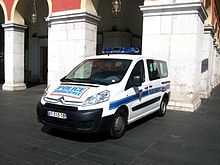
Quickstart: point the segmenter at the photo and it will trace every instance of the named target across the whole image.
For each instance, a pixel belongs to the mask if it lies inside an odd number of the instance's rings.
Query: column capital
[[[73,23],[78,22],[85,22],[90,23],[96,25],[100,21],[100,17],[91,13],[90,13],[83,11],[76,11],[78,12],[69,13],[65,13],[57,15],[54,15],[47,17],[46,21],[48,21],[48,23],[52,25],[55,24]]]
[[[6,30],[10,30],[8,31],[12,30],[17,31],[15,30],[23,31],[28,28],[27,27],[26,25],[22,25],[14,23],[5,23],[7,24],[2,24],[2,27]]]
[[[204,33],[206,34],[210,34],[214,40],[214,34],[215,34],[214,30],[214,26],[212,25],[205,25],[204,28]]]
[[[220,46],[219,45],[216,38],[214,38],[213,44],[216,49]]]
[[[184,3],[179,2],[175,3],[171,3],[163,4],[154,3],[156,4],[151,3],[148,5],[140,6],[140,8],[143,13],[144,17],[154,16],[158,16],[175,15],[181,15],[198,14],[200,18],[202,21],[203,22],[207,19],[208,15],[204,7],[203,3],[199,2],[190,2]]]
[[[216,50],[220,56],[220,49],[219,46]]]

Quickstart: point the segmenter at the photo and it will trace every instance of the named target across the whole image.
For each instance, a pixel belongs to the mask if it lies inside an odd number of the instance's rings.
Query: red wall
[[[13,1],[15,0],[4,0],[6,6],[8,17],[8,19],[10,19],[11,11],[13,5]]]
[[[81,1],[82,0],[52,0],[53,5],[52,10],[54,12],[60,11],[71,10],[76,9],[80,9]]]
[[[82,0],[52,0],[52,12],[62,11],[69,10],[80,9],[81,1]],[[9,20],[10,20],[12,7],[13,5],[14,0],[4,0],[7,10],[7,12]]]

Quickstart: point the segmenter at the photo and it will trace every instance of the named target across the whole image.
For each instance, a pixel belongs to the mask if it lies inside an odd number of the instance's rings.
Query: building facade
[[[117,12],[114,11],[113,4],[114,0],[0,0],[0,23],[2,26],[0,29],[0,82],[3,83],[3,90],[7,91],[26,90],[26,84],[44,82],[49,84],[58,81],[85,57],[93,55],[99,54],[103,48],[114,47],[137,47],[141,49],[142,54],[147,56],[161,58],[168,61],[170,76],[172,81],[171,90],[172,91],[169,109],[193,111],[201,104],[201,98],[208,98],[213,88],[217,86],[220,82],[220,5],[219,0],[120,0],[120,5]],[[33,14],[36,15],[36,21],[33,23]]]

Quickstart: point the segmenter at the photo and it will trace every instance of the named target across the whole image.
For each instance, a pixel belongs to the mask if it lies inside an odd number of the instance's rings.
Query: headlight
[[[46,96],[50,87],[50,85],[48,85],[46,89],[45,88],[44,93],[42,97],[41,96],[41,101],[40,101],[42,105],[45,105],[46,102],[44,97]]]
[[[40,101],[43,106],[44,104],[45,106],[46,102],[44,99],[45,95],[42,96]]]
[[[51,85],[49,84],[45,90],[44,89],[45,94],[47,94],[49,89]]]
[[[104,102],[109,100],[110,94],[111,93],[107,90],[104,91],[97,94],[87,98],[85,102],[84,101],[83,106],[95,105],[96,104]]]

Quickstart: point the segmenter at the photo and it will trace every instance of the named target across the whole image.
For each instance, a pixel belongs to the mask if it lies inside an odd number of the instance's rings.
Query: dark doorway
[[[4,83],[4,30],[1,25],[4,23],[4,14],[2,9],[0,5],[0,82],[1,84]]]
[[[46,83],[47,81],[48,64],[48,48],[46,47],[41,47],[40,50],[40,72],[41,78],[40,76],[41,83]]]
[[[116,16],[112,11],[112,0],[100,0],[97,6],[96,6],[98,14],[101,18],[101,20],[98,26],[97,43],[97,54],[101,54],[103,49],[108,48],[126,48],[130,47],[139,48],[139,49],[141,53],[142,43],[142,35],[143,19],[143,15],[139,7],[140,6],[144,4],[144,0],[122,0],[121,3],[121,8],[120,12]]]
[[[42,0],[38,1],[38,0],[36,2],[37,20],[33,22],[31,15],[32,16],[34,10],[33,5],[34,0],[19,0],[17,5],[16,8],[16,13],[19,13],[20,17],[21,15],[24,20],[24,24],[29,28],[26,29],[25,36],[25,69],[24,67],[25,73],[25,82],[28,87],[47,82],[47,67],[48,61],[47,57],[48,53],[47,54],[48,48],[48,25],[45,19],[48,15],[49,11],[47,0]]]

